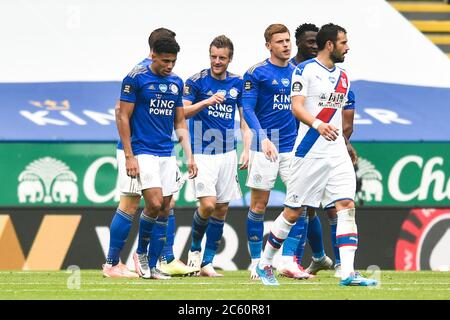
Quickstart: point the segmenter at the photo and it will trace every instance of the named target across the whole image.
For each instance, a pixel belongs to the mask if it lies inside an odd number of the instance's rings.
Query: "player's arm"
[[[196,177],[198,169],[197,168],[191,148],[189,134],[184,113],[184,107],[176,107],[174,125],[176,134],[180,144],[182,147],[186,156],[188,169],[189,173],[189,178],[192,179]]]
[[[222,103],[225,99],[224,94],[217,93],[208,98],[198,102],[198,98],[201,92],[199,87],[197,83],[190,79],[188,79],[184,87],[183,102],[185,118],[189,119],[205,108],[209,106],[215,105],[217,103]]]
[[[121,141],[122,143],[126,161],[126,171],[128,176],[133,177],[139,176],[139,168],[137,160],[134,156],[131,145],[131,138],[130,119],[132,115],[134,110],[135,104],[131,102],[120,101],[120,106],[118,110],[116,108],[116,123]]]
[[[348,94],[348,100],[346,105],[343,109],[342,113],[343,123],[343,133],[348,151],[351,158],[353,164],[356,164],[358,160],[358,156],[356,151],[351,144],[349,140],[353,132],[353,127],[355,111],[355,97],[354,92],[350,90]]]
[[[205,99],[194,104],[193,105],[191,100],[183,99],[183,101],[185,116],[188,119],[194,116],[199,112],[206,107],[214,105],[218,103],[222,103],[225,99],[224,100],[224,95],[219,93],[214,94],[214,95],[207,99]]]
[[[116,122],[120,138],[122,143],[126,161],[125,163],[127,175],[131,177],[135,177],[139,176],[139,168],[137,159],[134,156],[131,144],[131,133],[130,120],[134,110],[135,104],[137,100],[137,94],[139,87],[139,82],[137,78],[128,75],[123,79],[120,97],[119,108],[116,112]]]
[[[338,129],[334,126],[328,123],[326,123],[310,114],[310,112],[305,108],[305,104],[306,98],[308,94],[308,81],[307,77],[304,73],[304,71],[297,68],[293,74],[292,80],[291,95],[292,111],[294,115],[298,120],[307,125],[317,130],[319,134],[329,141],[333,141],[337,139],[338,135]]]
[[[243,149],[239,162],[241,164],[239,168],[241,170],[247,169],[248,168],[249,160],[249,152],[252,136],[252,135],[251,131],[244,118],[243,113],[243,108],[239,106],[238,111],[239,109],[240,119],[240,128],[242,136],[243,144]]]
[[[257,117],[255,112],[255,108],[257,103],[258,95],[258,85],[253,76],[246,74],[244,77],[244,84],[242,100],[243,111],[243,115],[247,124],[252,131],[252,133],[256,134],[260,139],[261,143],[261,147],[267,159],[275,162],[278,157],[278,151],[275,146],[268,138],[266,134],[262,128],[260,123]]]

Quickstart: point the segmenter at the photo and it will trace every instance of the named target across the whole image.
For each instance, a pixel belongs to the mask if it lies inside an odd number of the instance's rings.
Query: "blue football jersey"
[[[139,64],[134,67],[135,69],[138,65],[145,66],[150,65],[152,63],[152,59],[151,59],[147,57],[148,58],[146,58],[139,63]],[[123,150],[123,146],[119,136],[119,139],[117,145],[117,149],[122,150]]]
[[[225,153],[236,149],[236,141],[234,132],[235,122],[235,115],[236,109],[242,105],[241,101],[242,95],[242,77],[228,72],[224,80],[218,80],[212,77],[210,69],[205,69],[188,79],[185,84],[183,99],[190,101],[194,104],[204,100],[219,92],[223,93],[225,97],[224,102],[206,107],[189,119],[189,126],[192,150],[197,154],[212,154]]]
[[[139,64],[123,79],[120,100],[136,104],[130,120],[131,134],[131,143],[134,155],[145,154],[150,154],[158,156],[171,156],[173,148],[172,133],[174,127],[174,123],[176,108],[183,106],[182,101],[183,81],[175,74],[165,77],[156,75],[151,71],[150,64],[146,65]]]
[[[297,136],[298,122],[292,113],[290,96],[291,86],[291,78],[295,67],[291,62],[285,67],[276,66],[267,59],[266,60],[254,66],[247,71],[243,78],[244,85],[242,97],[245,118],[251,129],[259,133],[259,129],[252,119],[248,114],[254,112],[261,128],[267,136],[276,145],[279,152],[291,152]],[[260,151],[260,134],[254,134],[251,150]]]

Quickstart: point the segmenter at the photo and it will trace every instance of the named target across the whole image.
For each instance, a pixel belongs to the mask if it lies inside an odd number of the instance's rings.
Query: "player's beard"
[[[332,63],[340,63],[344,62],[345,58],[345,56],[344,54],[340,54],[337,50],[333,50],[330,55],[330,59],[334,62]]]

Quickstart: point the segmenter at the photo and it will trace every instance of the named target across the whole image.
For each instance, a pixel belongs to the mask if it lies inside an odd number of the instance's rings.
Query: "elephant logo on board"
[[[50,157],[44,157],[31,162],[19,176],[18,179],[19,183],[18,188],[18,197],[20,203],[44,203],[48,204],[55,203],[77,203],[78,199],[78,194],[77,177],[63,161]]]
[[[356,172],[357,177],[362,179],[361,191],[359,191],[357,197],[365,201],[371,202],[373,201],[377,202],[381,202],[383,197],[382,175],[371,162],[363,158],[359,158],[358,165],[358,169]]]

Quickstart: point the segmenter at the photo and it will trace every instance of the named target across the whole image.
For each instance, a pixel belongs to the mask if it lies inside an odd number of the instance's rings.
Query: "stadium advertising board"
[[[6,155],[0,166],[2,181],[0,206],[62,206],[66,207],[81,206],[115,206],[118,201],[115,145],[111,143],[86,144],[77,143],[4,143],[0,145],[0,153]],[[357,198],[366,206],[432,206],[444,207],[450,205],[450,148],[448,143],[354,143],[360,157],[357,175],[362,180],[362,186]],[[196,202],[191,182],[187,182],[175,197],[178,207],[195,206]],[[239,171],[239,179],[244,197],[231,203],[232,206],[248,206],[250,197],[249,190],[245,187],[246,171]],[[283,184],[278,180],[268,204],[272,206],[280,206],[284,203],[285,193]],[[183,177],[187,178],[186,168],[180,161]]]
[[[115,208],[72,208],[68,209],[54,208],[4,208],[0,210],[0,250],[9,254],[0,256],[0,270],[53,270],[66,269],[70,266],[77,266],[83,269],[98,269],[100,278],[100,267],[104,263],[109,243],[109,227]],[[448,250],[450,243],[450,209],[366,208],[357,210],[359,242],[355,263],[356,268],[363,269],[375,265],[382,269],[411,270],[448,270],[450,266]],[[214,261],[215,266],[224,270],[247,269],[250,263],[246,233],[246,209],[232,208],[227,218],[221,243]],[[193,212],[192,207],[175,210],[177,228],[174,245],[174,255],[186,261],[190,243],[191,224]],[[121,256],[122,260],[133,268],[132,253],[136,250],[138,222],[135,222]],[[323,228],[325,250],[333,259],[329,234],[329,225],[325,214],[319,213]],[[267,210],[265,224],[265,235],[269,232],[271,224],[282,209],[278,207]],[[310,263],[311,254],[308,245],[302,262],[305,267]],[[274,262],[275,267],[279,260],[279,253]]]

